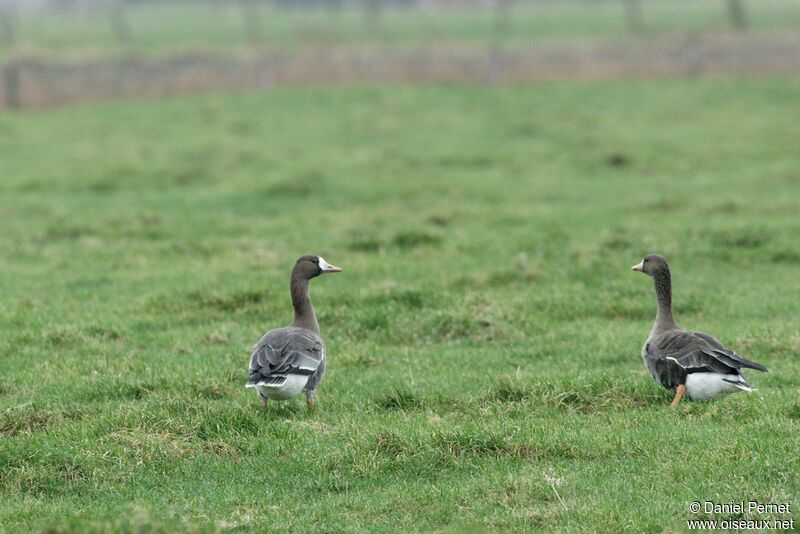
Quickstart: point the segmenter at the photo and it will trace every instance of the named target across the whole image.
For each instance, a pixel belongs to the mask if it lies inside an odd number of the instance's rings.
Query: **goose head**
[[[342,272],[341,268],[332,265],[328,263],[321,256],[307,255],[299,258],[294,267],[293,272],[302,277],[308,279],[316,277],[323,274],[329,273]]]
[[[642,272],[650,276],[654,276],[658,273],[670,270],[669,269],[666,258],[660,255],[652,254],[647,256],[639,263],[631,267],[632,270]]]

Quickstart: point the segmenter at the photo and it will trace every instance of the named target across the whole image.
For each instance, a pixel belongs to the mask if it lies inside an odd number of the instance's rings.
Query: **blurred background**
[[[800,242],[800,0],[282,0],[268,1],[0,0],[0,532],[257,532],[278,524],[287,531],[404,532],[684,532],[688,502],[709,498],[782,503],[800,495]],[[652,282],[629,268],[649,252],[666,254],[675,275],[675,310],[682,325],[709,332],[771,372],[748,377],[761,391],[711,403],[683,402],[678,412],[667,414],[672,395],[649,377],[639,355],[655,314]],[[312,293],[330,360],[315,412],[292,400],[263,412],[255,395],[244,389],[251,346],[264,332],[291,320],[288,274],[298,255],[319,253],[346,272],[314,283]]]
[[[713,75],[773,75],[800,70],[800,0],[237,0],[0,0],[0,61],[2,65],[1,106],[8,108],[46,107],[135,96],[159,96],[209,90],[263,89],[283,85],[310,85],[372,81],[502,83],[546,80],[638,78]]]

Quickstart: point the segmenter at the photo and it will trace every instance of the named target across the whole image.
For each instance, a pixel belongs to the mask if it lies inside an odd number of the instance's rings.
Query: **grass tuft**
[[[410,390],[406,388],[393,388],[374,399],[376,404],[381,410],[396,411],[409,411],[425,409],[429,406],[428,401]]]

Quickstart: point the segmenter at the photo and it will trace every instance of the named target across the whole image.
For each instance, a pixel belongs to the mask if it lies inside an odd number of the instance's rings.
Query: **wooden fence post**
[[[743,2],[743,0],[726,0],[727,2],[728,13],[732,24],[737,30],[745,30],[748,25],[747,17]]]
[[[372,35],[382,35],[383,31],[382,18],[381,13],[382,9],[381,0],[362,0],[365,17],[365,21],[367,28],[367,32]]]
[[[255,0],[239,0],[239,4],[243,20],[243,24],[245,29],[246,37],[250,45],[257,47],[263,44],[264,38],[264,33],[260,10]]]
[[[2,32],[2,39],[5,45],[10,49],[16,46],[18,39],[18,23],[19,21],[16,0],[0,0],[0,29]]]
[[[642,11],[641,0],[623,0],[623,1],[628,29],[633,33],[640,33],[643,31],[644,27],[642,19]]]
[[[502,81],[505,64],[504,41],[508,34],[511,26],[510,14],[513,0],[495,0],[495,12],[492,35],[490,39],[489,52],[489,63],[488,68],[489,82],[493,84],[498,83]]]
[[[110,0],[109,10],[108,13],[112,31],[120,44],[126,47],[130,47],[133,43],[133,37],[130,23],[127,15],[126,6],[126,0]]]

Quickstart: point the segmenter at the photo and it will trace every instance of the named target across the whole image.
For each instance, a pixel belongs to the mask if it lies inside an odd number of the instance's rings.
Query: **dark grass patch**
[[[424,308],[432,304],[436,296],[421,290],[413,289],[393,289],[378,294],[370,295],[363,299],[362,304],[365,305],[384,306],[389,305],[411,310]]]
[[[114,236],[136,238],[152,240],[160,240],[167,237],[165,230],[165,220],[161,215],[153,213],[138,213],[134,217],[126,218],[112,218],[107,221],[106,225]]]
[[[615,152],[608,155],[605,161],[608,166],[613,167],[625,167],[629,166],[632,162],[630,156],[624,153],[620,152]]]
[[[564,318],[593,318],[600,317],[613,320],[637,320],[654,318],[655,293],[647,293],[643,299],[642,288],[635,286],[611,283],[606,285],[591,301],[575,304],[569,302],[562,304],[554,302],[555,312]],[[699,314],[703,312],[705,303],[696,293],[685,292],[680,299],[674,306],[675,312],[681,316]],[[648,291],[652,291],[652,281],[647,279]]]
[[[643,380],[622,379],[605,375],[601,375],[583,379],[565,377],[561,382],[540,382],[532,387],[532,402],[557,408],[563,410],[574,410],[585,413],[591,413],[648,407],[662,405],[669,400],[670,395],[656,384]]]
[[[199,384],[194,386],[190,386],[189,389],[194,391],[199,398],[213,400],[217,400],[232,397],[235,392],[231,384],[223,384],[215,383],[213,384]],[[242,382],[241,378],[238,382]]]
[[[597,311],[597,315],[607,319],[622,320],[629,320],[646,318],[653,316],[652,306],[647,306],[630,301],[615,299],[602,300],[602,304]],[[585,315],[586,318],[592,315]]]
[[[488,341],[502,337],[496,326],[494,320],[488,317],[473,316],[465,314],[456,314],[445,311],[436,313],[420,325],[419,333],[432,341],[447,341],[461,339],[467,339],[479,341]]]
[[[365,308],[355,316],[359,330],[372,333],[379,332],[383,332],[389,329],[391,324],[391,313],[383,307],[373,307]]]
[[[86,344],[87,340],[79,328],[74,325],[68,325],[64,326],[57,326],[44,332],[40,338],[47,346],[58,348],[80,347]]]
[[[106,341],[117,341],[122,339],[122,333],[117,329],[113,327],[108,327],[100,325],[88,325],[80,330],[86,335],[97,340]]]
[[[68,486],[78,485],[88,480],[89,477],[85,470],[79,465],[71,462],[65,462],[58,467],[59,478]]]
[[[112,193],[116,191],[119,187],[119,182],[109,179],[104,178],[92,182],[87,185],[87,190],[93,193],[100,195],[107,195]]]
[[[214,167],[219,159],[219,154],[215,147],[210,147],[188,150],[178,154],[169,161],[162,164],[153,172],[146,168],[136,169],[140,180],[145,179],[152,185],[159,186],[173,186],[181,188],[188,188],[210,183],[214,177]]]
[[[742,209],[742,207],[738,202],[728,201],[712,206],[709,211],[713,213],[726,214],[734,214],[739,213]]]
[[[203,414],[195,428],[195,437],[205,441],[217,439],[223,439],[228,436],[255,436],[259,435],[264,424],[261,418],[262,412],[260,405],[247,408],[226,408],[215,410],[209,410]],[[271,405],[270,409],[275,408]]]
[[[48,458],[32,462],[9,466],[4,474],[0,476],[0,483],[7,488],[17,493],[45,497],[55,497],[67,495],[85,488],[91,483],[89,470],[70,459]]]
[[[358,237],[355,237],[344,246],[349,250],[357,252],[375,252],[384,247],[384,243],[376,237],[368,236],[362,236]]]
[[[355,355],[343,354],[337,354],[337,365],[341,366],[364,367],[372,367],[377,365],[381,362],[380,358],[367,354],[359,354]]]
[[[388,411],[407,411],[424,410],[430,406],[430,402],[407,388],[400,387],[398,388],[393,388],[375,398],[375,403],[378,408]]]
[[[420,247],[433,245],[441,243],[442,238],[437,235],[422,231],[407,231],[398,233],[392,238],[392,244],[401,249],[410,249]]]
[[[521,384],[510,379],[501,379],[494,385],[490,389],[483,398],[485,401],[505,403],[514,402],[520,402],[530,399],[531,393],[528,388]]]
[[[297,418],[301,419],[307,416],[307,410],[303,402],[302,410],[295,410],[287,403],[271,403],[269,411],[264,412],[254,393],[250,401],[240,406],[224,402],[210,402],[196,396],[194,392],[181,390],[181,397],[170,397],[165,399],[149,400],[136,408],[136,413],[126,420],[125,429],[134,432],[144,432],[158,434],[173,434],[187,440],[208,441],[225,441],[261,437],[269,439],[284,440],[287,446],[299,439],[296,431],[280,421],[285,418],[293,419]]]
[[[736,352],[749,359],[758,360],[758,355],[769,355],[770,358],[791,361],[800,351],[800,343],[795,337],[794,340],[767,334],[756,334],[742,337],[736,341]]]
[[[532,123],[518,123],[520,124],[515,124],[508,127],[506,132],[509,137],[514,138],[520,138],[535,137],[541,134],[541,128],[539,125]]]
[[[80,387],[74,395],[74,398],[85,402],[94,402],[114,400],[119,401],[132,401],[145,399],[149,395],[155,390],[159,389],[159,385],[150,383],[132,383],[122,382],[115,380],[90,382],[84,386]]]
[[[267,289],[245,289],[236,290],[226,293],[216,293],[208,294],[198,289],[176,294],[161,294],[150,298],[145,306],[147,311],[157,313],[171,313],[204,309],[218,313],[242,311],[264,303],[268,298],[271,292]]]
[[[122,333],[116,328],[93,324],[84,326],[74,325],[57,325],[40,332],[36,332],[29,330],[22,330],[14,333],[13,338],[14,342],[27,345],[63,349],[84,347],[92,345],[104,345],[122,340]]]
[[[792,404],[786,405],[784,409],[786,416],[792,419],[796,420],[800,420],[800,401],[796,401]]]
[[[499,431],[479,430],[475,429],[450,432],[436,432],[433,437],[433,443],[445,456],[455,459],[474,458],[503,459],[549,461],[554,461],[584,459],[595,459],[607,456],[607,451],[596,449],[586,449],[574,443],[564,442],[550,442],[546,440],[530,440]]]
[[[760,248],[770,242],[772,237],[767,231],[755,229],[741,229],[737,230],[724,230],[703,232],[701,235],[709,240],[714,245],[718,247],[725,248],[755,249]]]
[[[518,459],[525,458],[541,458],[541,452],[534,445],[515,442],[506,435],[484,431],[473,431],[465,430],[453,432],[435,434],[433,440],[434,445],[446,455],[454,458],[473,457],[482,457],[495,459],[506,458]]]
[[[29,435],[59,426],[65,421],[81,419],[83,415],[81,411],[70,408],[58,408],[40,407],[32,403],[9,408],[0,414],[0,435],[8,437],[24,434]]]
[[[771,255],[770,260],[772,263],[791,264],[800,264],[800,251],[784,250],[775,253]]]
[[[448,226],[450,223],[450,218],[443,215],[433,215],[427,218],[427,222],[433,226],[442,227]]]
[[[67,224],[60,224],[56,225],[52,225],[47,228],[40,238],[40,242],[61,241],[67,241],[80,239],[81,237],[93,235],[94,231],[88,227],[78,226]]]
[[[225,440],[218,439],[216,440],[206,440],[201,443],[202,451],[207,454],[211,454],[218,457],[228,459],[237,460],[250,449],[238,443],[230,443]]]
[[[306,173],[296,175],[288,179],[274,184],[270,186],[263,192],[263,196],[268,199],[293,198],[306,198],[323,186],[324,182],[322,173],[318,171],[311,171]]]
[[[196,303],[201,307],[221,312],[232,312],[240,310],[256,305],[260,304],[266,300],[269,295],[269,290],[248,289],[229,292],[228,293],[205,295],[199,292],[192,292],[188,298]]]
[[[617,230],[610,236],[605,239],[602,243],[601,248],[612,251],[623,251],[632,249],[634,245],[633,241],[624,232]]]
[[[389,430],[384,430],[376,434],[374,438],[374,442],[373,446],[375,451],[390,458],[398,458],[411,452],[412,445],[407,438],[403,437],[396,433]]]
[[[661,199],[661,200],[648,204],[644,207],[644,211],[652,211],[663,212],[665,213],[674,211],[680,208],[680,204],[674,201],[666,199]]]
[[[599,316],[609,319],[620,320],[634,320],[654,317],[653,304],[649,302],[645,304],[641,298],[634,301],[629,298],[623,299],[613,299],[601,300],[602,304],[597,310],[597,314],[591,314],[583,315],[584,317]],[[679,316],[698,314],[703,312],[704,308],[702,302],[698,299],[685,298],[674,306],[675,311]]]
[[[383,239],[377,236],[368,234],[354,237],[345,245],[348,250],[359,252],[366,252],[373,253],[388,248],[396,248],[402,250],[406,250],[438,244],[442,242],[442,238],[435,234],[424,231],[405,231],[396,233],[393,237],[387,239]]]
[[[537,269],[530,265],[525,265],[504,269],[494,270],[487,276],[484,284],[477,280],[478,285],[486,285],[490,287],[502,287],[520,284],[530,284],[542,279],[544,275]]]
[[[435,446],[430,435],[405,435],[390,429],[384,429],[369,438],[366,443],[360,440],[350,444],[344,454],[331,459],[327,464],[328,471],[332,474],[353,480],[363,480],[371,478],[379,474],[391,476],[409,476],[426,480],[438,478],[443,470],[457,466],[456,459],[445,454],[441,448]]]

